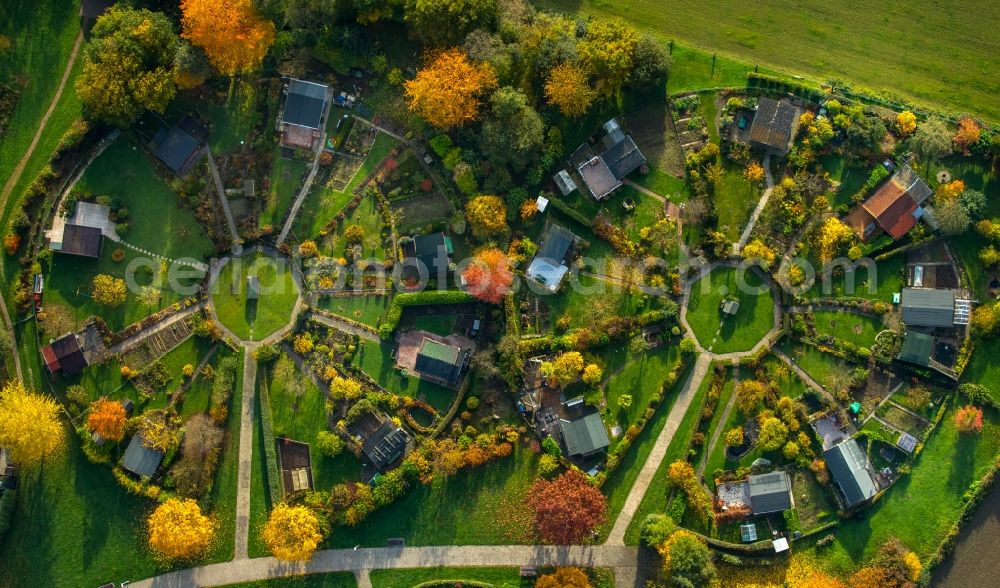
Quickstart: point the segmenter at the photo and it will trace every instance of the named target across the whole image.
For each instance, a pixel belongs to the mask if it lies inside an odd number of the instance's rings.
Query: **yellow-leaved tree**
[[[912,134],[916,129],[917,124],[916,117],[912,111],[901,111],[896,117],[895,125],[898,131],[904,136]]]
[[[441,129],[450,129],[472,121],[478,117],[482,96],[497,85],[497,77],[492,67],[488,63],[473,64],[461,50],[454,48],[432,54],[423,68],[418,71],[415,79],[405,82],[405,92],[409,102],[409,108],[432,125]]]
[[[502,200],[494,195],[482,195],[472,198],[466,205],[466,217],[474,236],[481,238],[488,238],[507,231],[506,214],[506,208]]]
[[[250,0],[182,0],[180,5],[182,13],[182,36],[194,45],[202,48],[210,63],[222,74],[230,76],[259,68],[275,37],[275,28],[272,22],[262,17],[256,10]]]
[[[125,427],[127,418],[125,410],[121,402],[110,400],[106,397],[102,397],[91,404],[87,422],[88,428],[105,439],[113,441],[119,441],[124,437]]]
[[[304,506],[291,506],[283,503],[277,505],[271,512],[270,516],[262,531],[262,537],[272,554],[279,560],[292,561],[308,560],[323,539],[319,521],[314,511]]]
[[[596,91],[590,87],[587,74],[582,68],[572,63],[567,62],[553,68],[546,80],[544,87],[546,99],[549,104],[558,107],[563,114],[569,116],[580,116],[586,112],[596,96]]]
[[[29,464],[38,463],[47,457],[61,451],[66,441],[65,429],[59,419],[60,406],[55,399],[28,390],[20,380],[11,380],[6,383],[0,393],[0,446],[11,449],[13,461]]]
[[[817,237],[820,251],[820,261],[824,263],[829,261],[834,257],[844,244],[849,242],[853,235],[853,231],[844,223],[835,217],[831,217],[825,221],[821,227]]]
[[[216,525],[211,518],[203,514],[197,502],[191,499],[171,498],[159,505],[148,519],[149,535],[149,544],[152,549],[164,557],[173,560],[197,558],[205,553],[214,537]]]
[[[766,269],[773,263],[776,258],[776,254],[774,250],[765,244],[762,240],[758,238],[745,245],[741,252],[744,259],[750,260],[754,259],[759,260],[762,266]]]
[[[115,307],[119,306],[125,302],[127,295],[127,286],[123,279],[106,274],[99,274],[92,279],[92,299],[97,303],[104,306]]]
[[[534,588],[591,588],[591,584],[586,574],[578,568],[572,567],[557,568],[555,572],[539,577]]]

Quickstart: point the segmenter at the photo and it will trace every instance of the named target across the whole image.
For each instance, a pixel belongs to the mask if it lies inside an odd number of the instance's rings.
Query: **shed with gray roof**
[[[903,288],[902,293],[902,320],[908,326],[916,327],[949,328],[954,327],[956,294],[954,290],[946,289],[912,288]]]
[[[750,504],[753,514],[758,515],[782,511],[792,508],[791,485],[787,473],[780,470],[771,473],[749,476],[748,481],[750,496]]]
[[[867,457],[855,439],[849,438],[824,452],[824,459],[835,483],[844,497],[848,509],[871,498],[878,492],[873,479],[867,467]]]
[[[574,420],[560,419],[560,429],[569,457],[588,457],[606,449],[610,444],[609,437],[599,413],[591,413],[587,415]]]

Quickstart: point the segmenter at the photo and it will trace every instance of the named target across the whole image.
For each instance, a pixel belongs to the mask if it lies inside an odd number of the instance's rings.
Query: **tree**
[[[573,117],[583,115],[589,108],[596,96],[596,92],[590,87],[587,74],[582,68],[575,64],[567,62],[557,66],[550,71],[545,83],[544,88],[546,99],[549,104],[558,108],[564,115]]]
[[[469,33],[478,29],[491,30],[495,28],[498,17],[498,0],[405,0],[404,17],[411,34],[426,45],[438,47],[453,45],[461,42]]]
[[[688,355],[692,354],[697,350],[697,346],[694,340],[690,338],[684,337],[680,342],[678,346],[679,350],[682,354]]]
[[[606,519],[606,499],[598,489],[590,484],[580,471],[570,470],[551,480],[537,479],[530,488],[526,502],[533,512],[536,531],[543,541],[561,545],[579,544],[588,537],[596,527],[604,523]]]
[[[961,407],[956,411],[954,419],[956,428],[960,433],[981,433],[983,426],[983,409],[972,405],[968,405]]]
[[[146,108],[162,114],[176,93],[175,73],[175,61],[179,40],[170,21],[165,15],[144,9],[136,10],[114,6],[99,18],[91,31],[90,42],[84,54],[83,70],[76,84],[76,90],[88,113],[95,118],[123,127],[129,126]]]
[[[632,405],[633,399],[631,395],[627,394],[623,394],[619,396],[617,403],[620,408],[626,410]]]
[[[744,441],[744,433],[742,427],[734,427],[725,433],[724,440],[725,445],[731,447],[739,447]]]
[[[760,402],[764,401],[771,393],[768,385],[758,380],[744,380],[739,382],[736,389],[737,399],[737,405],[741,413],[745,415],[750,415]]]
[[[503,202],[499,197],[492,195],[481,195],[473,198],[466,204],[466,218],[474,235],[479,238],[488,238],[503,233],[507,231],[506,214],[506,209]]]
[[[177,86],[182,89],[191,89],[202,85],[212,73],[211,65],[202,49],[191,45],[187,40],[181,40],[175,55],[175,78]]]
[[[334,377],[330,382],[330,393],[332,398],[336,400],[355,400],[361,397],[362,391],[361,384],[355,380],[339,377]]]
[[[584,369],[582,377],[583,382],[591,386],[597,386],[603,378],[603,371],[601,367],[595,363],[589,363]]]
[[[773,417],[767,417],[762,420],[758,437],[757,442],[764,451],[773,451],[779,449],[785,442],[788,435],[788,430],[786,426],[780,419]]]
[[[827,262],[831,260],[840,250],[842,245],[850,241],[855,233],[844,223],[839,219],[835,217],[830,217],[822,225],[818,234],[818,242],[820,250],[820,261]]]
[[[998,308],[997,303],[989,303],[975,307],[972,312],[970,321],[970,325],[973,333],[979,336],[988,337],[995,335],[1000,324],[1000,308]]]
[[[432,54],[427,64],[418,71],[415,78],[405,83],[405,93],[409,101],[409,109],[423,118],[430,124],[440,129],[454,128],[477,119],[482,95],[497,85],[497,77],[489,64],[473,64],[459,49],[450,49],[439,53]]]
[[[755,184],[761,182],[765,177],[765,170],[757,161],[751,161],[746,167],[743,173],[744,179],[750,183]]]
[[[111,400],[103,396],[91,404],[87,422],[88,428],[105,439],[113,441],[120,441],[124,436],[127,418],[126,412],[121,402]]]
[[[205,553],[214,537],[216,525],[212,519],[202,513],[198,503],[193,499],[171,498],[158,506],[148,519],[149,544],[152,549],[166,558],[171,560],[195,558]]]
[[[796,442],[792,441],[788,441],[784,446],[782,450],[783,454],[786,459],[793,460],[797,458],[800,452],[800,446]]]
[[[576,380],[580,375],[584,367],[583,356],[578,352],[572,351],[562,353],[552,362],[553,368],[553,377],[561,388]]]
[[[545,138],[543,122],[537,112],[530,106],[524,93],[512,87],[502,87],[494,92],[490,99],[491,111],[484,121],[480,135],[480,145],[484,155],[499,162],[509,163],[521,170],[536,160]]]
[[[910,140],[910,147],[925,160],[939,159],[952,152],[952,134],[945,122],[938,118],[931,118],[919,126]]]
[[[92,297],[95,302],[104,306],[115,307],[119,306],[125,302],[127,295],[127,288],[123,279],[114,277],[106,274],[99,274],[92,280]]]
[[[671,58],[664,44],[648,35],[643,35],[635,46],[633,60],[633,66],[629,82],[638,85],[644,85],[664,80],[669,70],[671,63]]]
[[[180,4],[182,15],[182,37],[189,40],[193,45],[203,49],[207,58],[219,73],[230,76],[258,69],[275,38],[275,28],[272,22],[261,17],[250,0],[182,0]]]
[[[591,584],[586,574],[578,568],[572,567],[557,568],[555,572],[539,577],[535,584],[535,588],[591,588]]]
[[[774,250],[766,245],[761,239],[758,238],[745,245],[741,252],[744,259],[749,260],[758,260],[763,268],[767,269],[772,264],[776,258],[776,254]]]
[[[606,96],[615,95],[632,73],[636,48],[639,38],[636,30],[619,17],[611,20],[595,20],[589,23],[585,37],[578,42],[577,49],[582,62],[588,70],[598,77],[598,91]]]
[[[317,434],[316,441],[316,446],[322,455],[329,457],[335,457],[344,451],[345,444],[341,437],[335,433],[330,431],[321,431]]]
[[[957,131],[953,138],[953,142],[962,150],[965,155],[970,155],[969,148],[980,141],[981,131],[979,126],[975,121],[968,117],[963,117],[959,122]]]
[[[45,458],[61,451],[66,442],[66,431],[59,419],[60,406],[54,398],[29,391],[20,380],[9,380],[0,391],[0,447],[10,448],[14,461],[26,464],[39,463]]]
[[[315,241],[311,240],[307,240],[300,243],[299,248],[299,254],[306,258],[311,258],[316,256],[318,252],[318,247]]]
[[[941,230],[945,235],[954,236],[965,233],[969,228],[972,221],[962,204],[958,199],[951,199],[938,202],[936,208],[935,215],[940,225]]]
[[[985,194],[975,189],[967,188],[958,196],[958,200],[961,204],[967,215],[972,219],[976,219],[980,218],[985,210],[988,203]]]
[[[225,432],[207,413],[200,413],[193,416],[185,423],[182,447],[182,458],[169,470],[177,486],[177,493],[181,496],[191,498],[201,498],[211,487]]]
[[[284,561],[301,561],[308,560],[323,539],[319,521],[314,511],[305,506],[293,506],[283,503],[274,507],[262,531],[262,538],[274,557]]]
[[[510,261],[506,255],[499,249],[495,247],[490,247],[476,253],[467,269],[462,274],[468,291],[479,300],[493,304],[499,304],[509,292],[514,276]]]
[[[144,412],[138,420],[136,431],[140,436],[145,447],[165,453],[174,450],[178,443],[178,433],[167,412],[161,408]]]
[[[673,533],[658,549],[663,559],[664,572],[669,579],[671,585],[684,587],[697,588],[709,586],[717,574],[708,548],[697,535],[689,531],[681,529]]]
[[[983,265],[990,268],[994,267],[998,264],[1000,264],[1000,251],[992,244],[986,247],[979,252],[978,257]]]
[[[906,136],[914,132],[917,126],[915,114],[909,111],[901,111],[896,117],[895,126],[901,135]]]
[[[365,231],[363,227],[357,224],[351,224],[345,228],[344,234],[344,238],[347,243],[351,245],[360,244],[363,240],[365,235]]]

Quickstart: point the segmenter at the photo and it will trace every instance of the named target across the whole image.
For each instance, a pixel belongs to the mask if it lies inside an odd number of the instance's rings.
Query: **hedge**
[[[14,490],[4,490],[0,496],[0,546],[2,546],[4,537],[10,526],[12,520],[16,502],[16,495]]]
[[[469,302],[474,300],[472,296],[466,292],[454,290],[432,290],[422,292],[402,293],[395,296],[379,328],[379,334],[384,339],[390,338],[401,318],[403,309],[408,306],[427,305],[456,304]]]
[[[563,214],[585,227],[591,227],[593,224],[593,219],[589,219],[564,202],[561,201],[557,198],[554,197],[549,199],[550,204]]]
[[[259,387],[259,398],[262,434],[263,439],[268,490],[272,507],[282,501],[283,492],[279,482],[279,472],[276,451],[276,443],[273,433],[273,417],[270,404],[266,378],[264,378]]]
[[[452,588],[459,586],[466,588],[495,588],[494,584],[483,582],[458,579],[453,580],[450,579],[446,580],[433,580],[420,583],[412,588]]]

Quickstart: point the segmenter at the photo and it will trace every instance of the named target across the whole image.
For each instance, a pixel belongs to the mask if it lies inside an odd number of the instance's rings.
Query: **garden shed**
[[[75,333],[68,333],[40,349],[48,371],[53,374],[60,372],[64,375],[69,376],[78,373],[88,366],[88,362],[86,358]]]
[[[786,472],[780,470],[771,473],[749,476],[748,481],[751,509],[754,515],[759,515],[780,512],[792,508],[793,504],[790,481]]]
[[[415,369],[424,376],[441,381],[453,387],[458,381],[464,361],[464,354],[461,348],[425,337],[417,354],[416,358]]]
[[[902,292],[902,320],[908,326],[915,327],[950,328],[954,326],[955,312],[956,292],[950,289],[904,288]]]
[[[776,100],[771,98],[761,97],[750,130],[750,142],[766,149],[770,149],[782,155],[788,152],[795,135],[801,110],[786,99]]]
[[[410,441],[410,436],[405,430],[393,424],[392,420],[384,419],[375,431],[366,437],[362,444],[362,452],[369,461],[374,469],[381,471],[393,464],[396,460],[403,456]]]
[[[404,263],[414,263],[410,260],[417,260],[428,270],[428,278],[437,279],[443,274],[445,275],[451,262],[450,255],[453,251],[453,246],[450,239],[442,232],[437,232],[424,235],[414,236],[410,242],[403,245]]]
[[[541,239],[541,246],[526,271],[526,276],[553,292],[557,290],[569,269],[564,263],[566,256],[576,237],[572,232],[558,224],[550,223],[546,228]]]
[[[199,133],[189,132],[190,128],[201,125],[188,117],[183,125],[176,125],[168,129],[160,129],[153,140],[155,155],[169,168],[175,173],[182,176],[188,173],[204,154],[203,147],[204,143],[195,136]]]
[[[573,420],[560,419],[560,431],[569,457],[588,457],[604,450],[610,445],[608,434],[599,413],[595,412]]]
[[[155,473],[161,462],[164,456],[162,452],[146,447],[143,438],[138,433],[131,438],[121,462],[123,468],[140,477],[150,477]]]
[[[876,494],[877,489],[868,468],[867,457],[854,438],[849,438],[823,452],[827,467],[830,471],[834,482],[845,500],[846,508],[850,508],[871,498]]]
[[[285,101],[281,116],[279,127],[282,145],[306,149],[312,149],[320,136],[327,104],[328,86],[322,84],[296,79],[289,79],[285,93]]]
[[[926,334],[910,330],[905,333],[903,340],[901,351],[897,358],[901,361],[925,367],[930,364],[934,345],[934,338]]]

